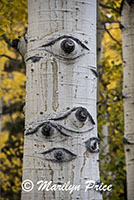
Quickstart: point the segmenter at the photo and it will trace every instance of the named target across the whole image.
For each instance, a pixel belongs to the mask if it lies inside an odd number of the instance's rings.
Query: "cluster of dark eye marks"
[[[94,127],[95,123],[91,115],[86,108],[82,107],[75,107],[71,109],[69,109],[69,108],[61,114],[56,114],[55,116],[43,121],[42,122],[30,127],[26,130],[25,134],[27,135],[31,135],[31,137],[34,133],[37,137],[35,138],[40,141],[55,142],[61,142],[65,140],[68,140],[69,137],[81,136],[85,133],[89,133]],[[57,163],[63,162],[67,162],[72,160],[76,158],[77,156],[72,152],[67,149],[57,147],[59,148],[53,148],[40,152],[36,153],[39,158],[54,162],[59,162]],[[98,141],[96,139],[90,138],[86,143],[85,141],[86,147],[90,152],[98,152],[98,150],[96,150]]]
[[[46,159],[45,160],[59,163],[63,162],[67,162],[71,161],[76,158],[77,158],[77,155],[65,148],[59,148],[53,147],[55,148],[52,148],[48,150],[42,151],[37,153],[39,158],[44,159],[42,160]],[[98,139],[100,138],[94,137],[91,138],[87,141],[85,143],[87,150],[91,153],[99,153],[100,149],[99,151],[98,144],[100,140]]]
[[[57,116],[53,117],[55,118],[50,118],[46,121],[42,122],[39,124],[33,127],[30,127],[28,130],[27,129],[25,134],[27,135],[34,134],[34,133],[38,136],[43,139],[48,139],[48,141],[52,141],[56,138],[60,138],[61,136],[61,140],[65,139],[65,138],[74,136],[74,134],[82,134],[88,132],[94,128],[95,123],[91,115],[87,110],[86,108],[82,107],[75,107],[75,108],[67,110],[64,114]]]
[[[89,53],[89,48],[82,42],[77,38],[72,36],[67,35],[63,35],[55,39],[49,39],[49,42],[46,43],[39,47],[41,48],[38,49],[43,50],[44,50],[50,53],[56,57],[60,59],[65,60],[71,61],[76,59],[86,54],[87,53]]]

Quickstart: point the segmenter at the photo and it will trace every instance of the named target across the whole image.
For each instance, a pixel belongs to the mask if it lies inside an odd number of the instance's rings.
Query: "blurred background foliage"
[[[1,0],[0,3],[0,87],[0,133],[0,150],[1,148],[0,157],[0,200],[20,200],[21,188],[22,169],[23,149],[23,142],[24,120],[23,109],[25,98],[25,82],[26,78],[25,73],[25,65],[21,56],[12,46],[12,40],[19,37],[23,35],[27,27],[27,0]]]
[[[11,41],[23,35],[27,27],[27,0],[1,0],[0,3],[0,86],[0,127],[1,131],[0,136],[0,147],[1,151],[0,156],[0,185],[1,189],[0,200],[19,200],[21,192],[22,165],[23,159],[23,143],[24,121],[23,109],[25,98],[25,82],[26,78],[25,73],[25,65],[22,57],[12,46]],[[108,131],[107,142],[107,152],[103,146],[101,147],[100,162],[101,178],[103,183],[109,184],[113,184],[113,192],[103,194],[106,200],[126,200],[126,182],[125,161],[123,144],[122,139],[124,130],[122,92],[123,71],[122,56],[121,26],[120,21],[120,14],[121,0],[100,0],[99,5],[104,32],[103,35],[101,53],[102,55],[98,64],[99,84],[98,113],[98,133],[103,145],[104,136],[103,131],[104,126],[106,126]]]

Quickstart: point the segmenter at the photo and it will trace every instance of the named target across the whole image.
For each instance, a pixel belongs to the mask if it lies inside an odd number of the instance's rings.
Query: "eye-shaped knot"
[[[64,162],[68,162],[76,158],[78,156],[67,149],[63,148],[53,148],[51,149],[50,149],[46,151],[39,152],[38,154],[42,154],[43,155],[43,159],[54,162],[59,163]]]
[[[81,56],[83,56],[88,53],[89,53],[90,50],[89,49],[84,43],[77,38],[73,36],[69,35],[61,35],[61,36],[57,38],[57,35],[55,35],[51,38],[49,38],[48,42],[44,42],[46,43],[41,46],[40,45],[39,50],[42,50],[52,54],[54,56],[60,59],[60,60],[64,60],[69,62],[70,64],[70,61],[73,61]]]
[[[42,128],[41,131],[44,136],[49,136],[53,135],[54,131],[54,130],[50,123],[45,123]]]
[[[54,152],[54,156],[57,160],[62,161],[64,159],[65,155],[65,154],[62,150],[58,150]]]
[[[85,108],[81,107],[80,107],[75,114],[76,118],[81,122],[85,122],[86,121],[88,116],[88,112]]]
[[[74,41],[68,38],[64,40],[61,42],[61,48],[64,52],[69,54],[74,51],[75,47],[75,43],[73,42]]]
[[[89,152],[90,151],[92,153],[98,153],[100,151],[98,147],[97,149],[97,145],[99,142],[100,141],[99,138],[95,137],[93,137],[91,138],[85,142],[85,144]]]

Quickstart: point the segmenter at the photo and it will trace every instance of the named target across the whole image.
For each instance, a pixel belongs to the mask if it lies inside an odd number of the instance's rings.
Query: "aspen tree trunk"
[[[123,48],[123,53],[124,73],[124,85],[123,89],[124,101],[124,109],[125,129],[124,139],[125,149],[126,162],[127,180],[127,192],[128,200],[133,200],[134,198],[134,54],[133,56],[134,50],[134,4],[129,5],[126,0],[125,0],[123,5],[122,16],[122,23],[124,27],[122,32]]]
[[[99,66],[99,61],[102,56],[103,56],[102,53],[102,40],[104,32],[104,24],[103,24],[101,19],[99,7],[99,3],[100,1],[98,0],[97,5],[97,66]],[[108,124],[104,124],[106,125],[103,125],[102,130],[103,140],[100,141],[100,150],[103,150],[103,156],[105,156],[106,157],[109,151],[109,147],[108,134]],[[99,103],[99,79],[98,77],[97,86],[97,100]],[[106,200],[109,200],[109,192],[105,192],[103,198],[104,196]],[[104,158],[103,162],[101,159],[101,167],[106,161]],[[103,172],[103,167],[102,170]]]
[[[1,136],[2,126],[2,98],[0,98],[0,134]]]
[[[28,3],[28,51],[25,57],[27,69],[26,98],[25,129],[24,144],[23,180],[30,179],[33,183],[33,189],[29,192],[22,191],[22,200],[72,200],[78,199],[83,200],[99,200],[103,198],[100,193],[94,190],[89,190],[85,192],[86,182],[90,180],[97,181],[100,179],[99,173],[98,154],[97,122],[96,117],[96,89],[97,85],[96,72],[96,2],[91,0],[29,0]],[[48,191],[39,189],[38,181],[51,181],[51,185],[58,184],[59,186],[64,184],[64,183],[77,186],[80,185],[80,189],[72,192],[56,190]],[[30,182],[26,185],[22,184],[28,189]]]
[[[98,0],[97,3],[97,64],[99,64],[99,60],[102,56],[102,41],[104,30],[104,25],[102,24],[101,15],[100,17],[99,2],[101,1]]]
[[[104,32],[104,24],[102,22],[99,9],[99,0],[98,0],[98,4],[97,5],[98,8],[97,11],[98,9],[97,14],[97,65],[99,65],[99,61],[102,56],[102,40]],[[102,141],[100,143],[100,149],[103,149],[104,151],[104,153],[102,154],[106,155],[107,155],[107,154],[109,151],[108,135],[108,124],[104,124],[106,125],[103,125],[102,129],[102,133],[104,137]],[[98,80],[98,89],[97,87],[98,94],[98,98],[97,98],[99,102],[99,78]]]

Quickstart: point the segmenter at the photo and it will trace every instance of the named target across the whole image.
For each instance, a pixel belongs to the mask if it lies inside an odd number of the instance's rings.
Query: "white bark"
[[[30,193],[22,192],[22,200],[46,200],[53,199],[60,200],[64,199],[97,200],[102,199],[101,194],[92,189],[85,192],[85,184],[87,180],[92,180],[96,181],[100,178],[99,174],[98,153],[91,153],[87,147],[88,143],[84,143],[92,137],[97,137],[96,102],[96,92],[97,80],[94,71],[96,71],[96,2],[91,0],[58,0],[29,0],[28,9],[29,9],[28,28],[28,36],[27,69],[26,98],[26,134],[24,140],[23,180],[30,179],[34,182],[34,188]],[[62,183],[66,183],[70,181],[70,185],[80,185],[80,191],[75,191],[70,194],[69,191],[38,191],[36,183],[41,180],[52,181],[52,184]],[[45,137],[41,132],[41,126],[32,134],[27,135],[42,122],[54,124],[58,124],[63,132],[70,137],[68,137],[62,134],[53,126],[54,131],[51,137]],[[69,54],[65,53],[61,48],[61,43],[69,36],[76,46],[73,52]],[[55,162],[49,161],[55,154],[56,148],[64,150],[66,160],[72,158],[70,162]],[[77,107],[84,107],[90,114],[85,122],[80,122],[76,117]],[[51,119],[69,112],[71,113],[63,119],[53,120]],[[42,150],[46,153],[41,154]]]
[[[106,156],[109,152],[109,141],[108,136],[109,138],[108,133],[108,125],[106,124],[107,125],[103,125],[102,132],[102,133],[104,137],[101,143],[100,148],[103,149],[104,153],[103,151],[103,156],[104,154]]]
[[[124,139],[125,147],[126,164],[127,178],[127,186],[128,200],[133,200],[134,198],[134,175],[133,177],[134,171],[134,58],[133,54],[134,50],[134,3],[130,6],[128,5],[126,1],[124,1],[124,3],[122,13],[122,23],[124,27],[122,32],[123,48],[123,52],[124,72],[124,84],[123,88],[124,102],[124,110],[125,128],[125,132],[124,137],[127,139]]]

